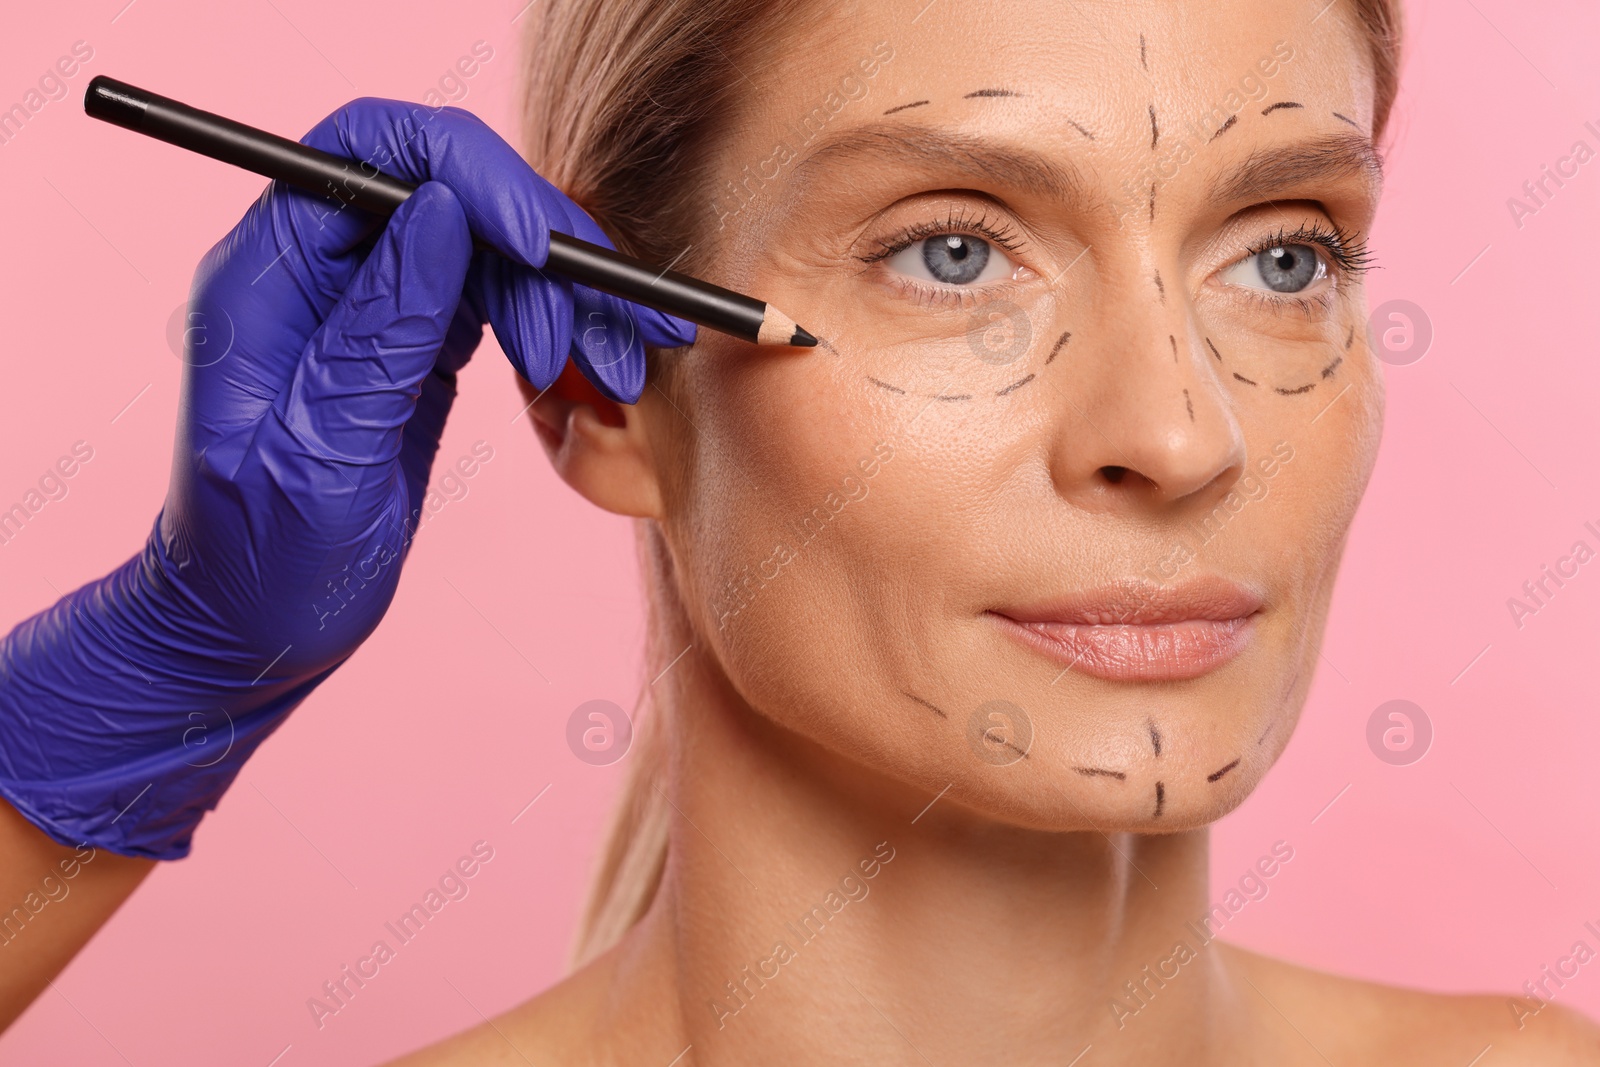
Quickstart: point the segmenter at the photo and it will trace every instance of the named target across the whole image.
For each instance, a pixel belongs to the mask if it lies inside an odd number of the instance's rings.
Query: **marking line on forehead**
[[[835,160],[870,158],[916,166],[945,165],[976,177],[995,178],[1023,188],[1040,189],[1057,199],[1087,201],[1086,184],[1076,168],[1069,163],[1049,158],[1032,149],[1013,145],[991,138],[904,122],[877,122],[842,132],[823,142],[795,166],[797,179]]]

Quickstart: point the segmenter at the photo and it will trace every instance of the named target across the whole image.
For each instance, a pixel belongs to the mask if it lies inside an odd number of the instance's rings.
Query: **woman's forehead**
[[[1341,6],[1286,5],[1260,0],[1199,0],[1191,3],[999,2],[957,4],[949,0],[889,0],[826,16],[795,34],[761,66],[739,70],[740,86],[718,150],[706,156],[713,178],[709,203],[718,242],[731,224],[758,238],[791,219],[836,215],[880,196],[891,199],[918,181],[940,186],[976,174],[970,185],[1001,195],[1017,187],[1125,230],[1153,223],[1155,201],[1177,196],[1209,214],[1223,191],[1249,182],[1251,202],[1295,196],[1343,201],[1353,217],[1365,216],[1376,201],[1380,171],[1370,137],[1375,94],[1369,45]],[[1307,178],[1270,188],[1263,178]]]
[[[808,146],[823,134],[889,117],[916,118],[973,133],[1026,135],[1043,147],[1072,148],[1092,141],[1099,157],[1170,150],[1180,136],[1209,137],[1232,117],[1241,123],[1269,104],[1298,103],[1323,115],[1335,111],[1363,130],[1370,130],[1374,92],[1368,47],[1338,3],[1283,4],[1262,0],[1199,0],[1183,3],[1003,0],[967,4],[951,0],[878,0],[829,17],[785,43],[759,71],[739,71],[758,91],[735,95],[744,112],[739,139],[762,143],[783,137],[791,147]]]

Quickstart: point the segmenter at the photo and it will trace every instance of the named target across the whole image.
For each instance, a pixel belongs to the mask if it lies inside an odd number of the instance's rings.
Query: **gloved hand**
[[[18,626],[0,644],[0,794],[56,841],[163,860],[187,856],[194,827],[230,785],[246,757],[372,632],[392,599],[455,390],[454,373],[470,358],[487,320],[516,368],[540,390],[555,380],[569,355],[604,394],[631,404],[643,389],[644,344],[672,348],[693,340],[693,325],[542,273],[551,229],[610,247],[600,228],[470,112],[364,97],[331,114],[302,141],[420,185],[388,222],[275,182],[202,261],[192,287],[181,406],[169,492],[145,549],[121,567]],[[474,235],[499,253],[474,252]]]

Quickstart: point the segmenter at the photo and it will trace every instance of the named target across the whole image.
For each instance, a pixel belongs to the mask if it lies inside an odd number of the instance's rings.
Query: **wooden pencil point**
[[[765,308],[757,339],[757,344],[768,345],[813,346],[817,343],[815,337],[798,325],[795,321],[769,303]]]

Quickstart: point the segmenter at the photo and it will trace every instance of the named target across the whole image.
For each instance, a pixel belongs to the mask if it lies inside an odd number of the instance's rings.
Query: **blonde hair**
[[[528,11],[520,105],[524,152],[531,165],[597,219],[620,249],[654,262],[677,261],[679,270],[692,271],[709,250],[703,232],[714,215],[707,182],[710,139],[723,132],[749,82],[744,71],[762,69],[766,51],[790,39],[818,12],[810,0],[542,0]],[[625,779],[569,961],[575,969],[612,946],[649,909],[666,863],[670,808],[664,797],[668,730],[645,685],[635,709],[635,734]],[[1400,0],[1351,0],[1356,25],[1369,41],[1375,78],[1374,139],[1382,137],[1397,90],[1400,56]],[[670,559],[657,529],[642,519],[636,529],[649,611],[645,675],[654,678],[677,651],[662,647],[663,613],[673,594]],[[651,356],[646,381],[671,389],[661,359]]]

